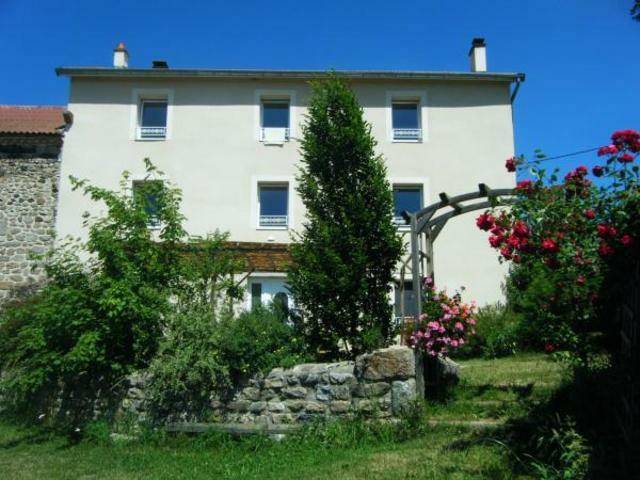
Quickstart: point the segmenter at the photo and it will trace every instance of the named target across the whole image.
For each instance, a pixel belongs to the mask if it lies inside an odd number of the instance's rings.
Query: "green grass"
[[[373,432],[356,431],[356,425],[337,426],[320,438],[312,436],[292,436],[280,443],[254,437],[237,441],[221,435],[208,435],[197,437],[154,437],[125,444],[106,441],[70,443],[66,438],[0,422],[0,479],[182,479],[347,479],[531,479],[513,472],[505,448],[491,439],[492,431],[478,432],[468,428],[439,426],[427,429],[415,438],[401,442],[391,427]],[[452,399],[447,406],[429,405],[428,419],[478,419],[509,418],[525,411],[527,402],[542,400],[561,380],[561,369],[537,354],[494,360],[468,360],[462,362],[461,384],[454,390]],[[530,382],[534,384],[524,396],[519,386]]]

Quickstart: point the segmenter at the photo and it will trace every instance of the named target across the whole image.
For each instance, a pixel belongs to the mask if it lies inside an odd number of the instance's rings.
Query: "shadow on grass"
[[[587,478],[616,480],[621,479],[638,478],[637,466],[622,462],[622,454],[628,447],[615,425],[616,384],[619,380],[610,369],[595,375],[582,377],[578,376],[562,385],[547,401],[537,402],[524,401],[528,409],[524,414],[507,422],[505,426],[489,431],[477,432],[466,438],[453,441],[446,447],[455,450],[466,450],[472,447],[492,443],[501,446],[508,454],[512,472],[532,475],[531,461],[535,460],[558,469],[562,467],[561,455],[570,451],[575,445],[557,443],[563,431],[568,425],[586,440],[586,446],[591,455],[589,460]],[[518,390],[523,401],[531,392],[531,388]]]

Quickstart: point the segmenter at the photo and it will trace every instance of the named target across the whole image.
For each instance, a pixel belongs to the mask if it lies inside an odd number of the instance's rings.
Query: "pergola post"
[[[410,238],[411,244],[412,276],[412,285],[415,301],[415,316],[413,328],[414,332],[418,330],[421,314],[421,279],[420,270],[421,264],[419,243],[420,241],[419,234],[417,231],[417,219],[415,214],[412,214],[410,219],[411,227],[411,234]],[[414,349],[416,377],[416,391],[419,398],[424,398],[426,393],[425,390],[426,386],[425,381],[424,354],[421,349]]]

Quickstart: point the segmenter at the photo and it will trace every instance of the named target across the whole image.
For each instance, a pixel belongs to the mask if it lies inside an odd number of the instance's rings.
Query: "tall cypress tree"
[[[301,143],[302,164],[297,179],[299,192],[308,214],[302,232],[296,235],[292,247],[293,264],[289,271],[288,280],[295,301],[304,313],[304,327],[311,345],[336,357],[341,356],[346,348],[350,356],[388,344],[392,335],[392,309],[388,297],[394,268],[400,256],[402,245],[392,221],[393,197],[382,157],[375,153],[376,142],[371,134],[371,126],[363,119],[363,112],[354,94],[344,81],[335,76],[312,83],[312,94]]]

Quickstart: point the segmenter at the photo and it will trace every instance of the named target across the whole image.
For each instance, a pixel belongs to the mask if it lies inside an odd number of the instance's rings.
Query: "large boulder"
[[[378,381],[398,379],[407,379],[415,377],[415,361],[414,352],[407,347],[401,346],[396,346],[378,350],[371,353],[364,354],[356,358],[355,372],[357,377],[369,381]]]

